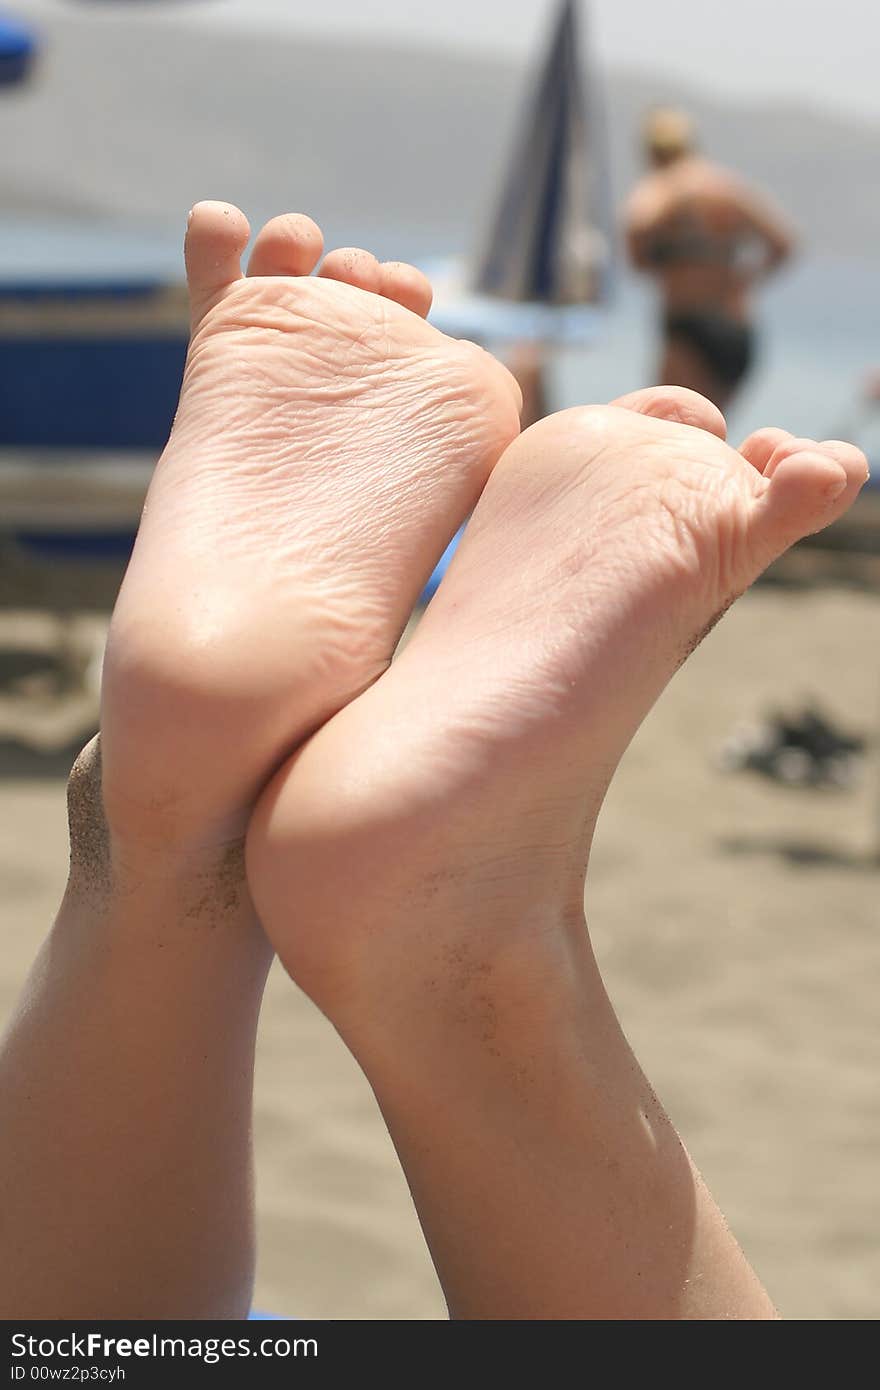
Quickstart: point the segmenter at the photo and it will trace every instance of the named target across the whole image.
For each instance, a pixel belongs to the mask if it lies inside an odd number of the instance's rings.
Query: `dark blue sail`
[[[564,0],[555,24],[550,45],[529,98],[500,199],[473,285],[476,293],[511,301],[566,305],[597,303],[602,297],[610,241],[603,150],[597,101],[588,97],[578,0]]]

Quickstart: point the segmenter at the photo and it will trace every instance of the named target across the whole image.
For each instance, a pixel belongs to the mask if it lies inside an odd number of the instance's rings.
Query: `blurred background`
[[[796,236],[797,253],[757,296],[758,359],[727,412],[734,440],[765,423],[880,450],[880,12],[866,0],[776,0],[557,3],[553,0],[328,0],[321,6],[278,0],[0,0],[0,931],[0,1011],[7,1012],[60,898],[66,871],[64,781],[74,754],[96,726],[102,643],[149,475],[170,424],[187,339],[181,244],[187,209],[202,197],[238,202],[255,228],[278,211],[309,211],[324,227],[327,245],[363,245],[381,257],[411,259],[438,276],[437,320],[536,370],[546,409],[606,399],[654,380],[658,350],[657,276],[631,270],[621,230],[625,204],[643,172],[642,122],[658,105],[688,112],[702,151],[770,197]],[[587,908],[623,1025],[741,1241],[787,1317],[873,1318],[879,1309],[880,1221],[875,1194],[880,1132],[876,991],[880,978],[880,780],[875,749],[880,718],[880,493],[869,491],[850,518],[780,562],[700,647],[629,750],[601,820]],[[260,1045],[256,1110],[260,1239],[257,1302],[285,1315],[365,1318],[442,1318],[444,1307],[397,1163],[368,1088],[330,1028],[280,974],[271,979]],[[552,271],[576,240],[596,262],[570,294]],[[540,256],[528,236],[539,223],[545,232]]]

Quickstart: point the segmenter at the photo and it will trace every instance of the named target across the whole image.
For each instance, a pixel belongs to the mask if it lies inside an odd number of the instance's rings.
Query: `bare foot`
[[[583,928],[583,886],[594,823],[613,770],[639,724],[674,672],[726,607],[789,545],[841,515],[866,479],[865,456],[847,444],[795,439],[781,431],[761,431],[736,451],[724,442],[724,420],[707,401],[684,390],[643,391],[612,406],[570,410],[534,426],[509,448],[488,483],[448,574],[409,647],[380,681],[321,730],[276,776],[259,802],[248,836],[248,875],[264,927],[288,969],[348,1035],[400,1010],[423,1008],[427,990],[445,992],[458,1010],[466,978],[476,1019],[487,1009],[486,972],[502,959],[525,958],[534,984],[536,954],[559,963]]]
[[[201,846],[240,837],[255,796],[278,763],[308,735],[382,674],[424,582],[453,532],[472,507],[494,463],[518,430],[518,394],[510,376],[481,349],[446,337],[423,321],[432,300],[429,282],[411,266],[379,263],[365,251],[343,250],[328,255],[318,276],[310,276],[323,249],[320,231],[310,219],[292,215],[270,221],[257,238],[246,279],[239,265],[250,232],[243,214],[226,204],[202,203],[192,213],[185,250],[194,322],[181,399],[173,430],[152,482],[135,550],[114,615],[105,665],[102,725],[105,800],[110,827],[126,838]]]

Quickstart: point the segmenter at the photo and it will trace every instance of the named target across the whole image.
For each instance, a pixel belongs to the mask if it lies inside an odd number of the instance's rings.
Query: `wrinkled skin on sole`
[[[863,454],[845,443],[804,441],[776,430],[759,431],[737,451],[725,443],[723,418],[703,397],[670,388],[636,393],[613,406],[566,411],[529,429],[508,449],[486,486],[455,559],[412,642],[380,681],[331,721],[278,773],[258,804],[248,837],[248,871],[263,926],[288,969],[340,1026],[350,1001],[399,980],[439,976],[441,948],[478,955],[494,924],[509,950],[518,926],[547,919],[582,924],[583,885],[594,823],[613,770],[636,729],[679,665],[731,602],[791,543],[837,518],[855,498],[868,472]]]
[[[245,278],[238,262],[249,233],[243,215],[225,205],[203,204],[194,210],[186,243],[194,326],[178,412],[151,486],[137,542],[113,618],[105,666],[102,723],[104,794],[110,826],[123,837],[179,845],[211,844],[241,836],[256,795],[283,757],[384,671],[422,586],[453,532],[472,507],[498,457],[518,431],[518,391],[505,369],[475,345],[449,339],[424,321],[431,288],[411,266],[380,266],[363,251],[337,252],[326,258],[320,276],[308,275],[320,253],[320,232],[307,218],[275,219],[259,237]]]

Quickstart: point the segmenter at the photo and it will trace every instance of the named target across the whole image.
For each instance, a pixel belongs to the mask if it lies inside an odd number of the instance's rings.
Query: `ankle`
[[[468,934],[468,926],[416,959],[417,952],[400,953],[395,967],[364,981],[343,1000],[337,996],[331,1018],[375,1085],[406,1086],[408,1077],[416,1088],[428,1075],[445,1076],[450,1083],[490,1094],[507,1079],[516,1091],[518,1076],[538,1058],[572,1058],[580,1051],[582,1017],[606,1006],[604,991],[581,912],[560,915],[545,910],[485,929],[485,922]]]
[[[280,933],[270,917],[267,929],[288,973],[333,1022],[358,1055],[389,1046],[393,1054],[405,1038],[435,1039],[440,1046],[459,1028],[470,1041],[503,1037],[509,1027],[516,1034],[554,1014],[591,953],[579,891],[565,903],[547,893],[494,896],[489,888],[454,891],[444,881],[441,893],[429,881],[395,895],[368,900],[362,892],[337,896],[338,911],[330,912],[325,894],[319,914],[312,911],[307,886],[302,883],[297,906]]]
[[[270,963],[272,953],[256,918],[245,875],[243,839],[197,850],[149,842],[122,834],[108,823],[102,791],[100,735],[79,754],[68,780],[68,808],[70,847],[70,872],[59,924],[65,934],[85,932],[90,937],[106,928],[116,942],[126,935],[163,946],[168,940],[200,942],[199,950],[205,949],[204,930],[211,931],[210,951],[215,954],[230,949],[231,956]]]

